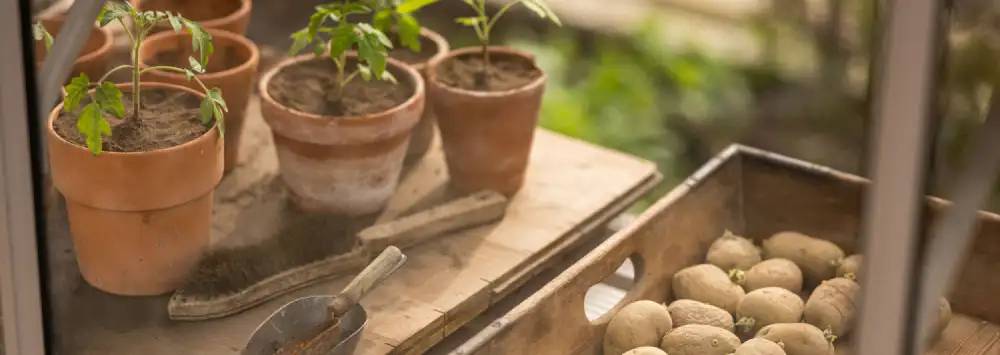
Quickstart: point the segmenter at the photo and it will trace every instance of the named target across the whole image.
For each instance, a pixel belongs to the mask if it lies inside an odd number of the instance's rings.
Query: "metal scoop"
[[[324,354],[351,354],[356,347],[361,333],[367,322],[367,314],[358,303],[364,295],[401,266],[407,259],[396,246],[389,246],[359,274],[337,296],[312,296],[300,298],[289,303],[277,310],[255,330],[242,353],[248,355],[294,354],[299,355]]]

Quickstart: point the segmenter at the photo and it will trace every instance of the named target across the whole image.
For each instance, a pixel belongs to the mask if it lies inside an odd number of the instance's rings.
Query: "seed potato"
[[[812,237],[801,233],[787,231],[778,233],[770,237],[763,242],[764,253],[767,258],[785,258],[795,263],[801,269],[806,285],[818,285],[821,281],[833,278],[836,274],[836,267],[846,254],[835,244],[829,241]]]
[[[672,329],[672,321],[668,312],[664,305],[648,300],[640,300],[627,305],[614,315],[609,323],[604,337],[603,346],[604,354],[621,354],[629,350],[644,346],[656,346],[664,335]]]
[[[712,243],[707,253],[706,258],[707,263],[713,264],[724,270],[731,270],[733,269],[746,270],[761,261],[761,253],[751,240],[734,234],[727,230],[724,234]]]
[[[765,326],[778,323],[790,323],[799,322],[802,318],[804,305],[802,299],[796,294],[783,288],[775,287],[767,287],[748,292],[739,304],[738,313],[740,317],[736,327],[744,332],[752,334]]]
[[[835,355],[835,350],[834,345],[826,338],[822,330],[810,324],[804,323],[780,323],[767,326],[758,331],[756,337],[765,339],[782,344],[784,350],[787,355]]]
[[[805,305],[804,316],[804,321],[821,329],[829,329],[833,335],[840,337],[845,335],[853,328],[856,314],[856,302],[860,287],[855,281],[841,277],[825,281],[813,291]]]
[[[668,355],[667,353],[660,349],[656,347],[649,346],[645,346],[629,350],[621,355]]]
[[[667,354],[674,355],[727,355],[733,353],[740,344],[740,339],[732,333],[724,329],[706,325],[694,324],[676,328],[663,337],[660,346]]]
[[[853,254],[843,259],[838,266],[836,273],[838,277],[843,277],[856,280],[860,274],[860,269],[863,262],[863,256],[859,254]]]
[[[755,265],[744,273],[743,282],[743,286],[747,292],[766,287],[780,287],[788,290],[794,293],[801,293],[803,278],[801,269],[794,263],[788,259],[780,258],[776,258],[763,261]]]
[[[676,299],[691,299],[719,307],[730,313],[735,313],[740,299],[746,294],[740,285],[732,282],[726,272],[713,264],[700,264],[680,270],[673,276],[672,283],[673,292]]]
[[[705,303],[688,299],[679,299],[669,304],[667,308],[675,327],[679,327],[691,324],[699,324],[713,326],[725,329],[731,332],[734,330],[734,323],[733,316],[728,312],[721,308]]]
[[[768,339],[760,338],[754,338],[745,342],[738,347],[733,355],[786,355],[786,353],[781,345]]]

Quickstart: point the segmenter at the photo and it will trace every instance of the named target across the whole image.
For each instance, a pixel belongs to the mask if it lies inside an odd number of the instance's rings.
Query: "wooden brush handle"
[[[406,256],[396,246],[389,246],[377,257],[348,284],[329,304],[328,309],[336,319],[344,314],[360,301],[360,299],[379,283],[398,269],[406,260]]]
[[[498,220],[504,216],[508,200],[505,196],[496,192],[486,190],[469,195],[408,216],[402,217],[392,221],[378,224],[367,228],[358,233],[358,237],[367,250],[376,251],[390,245],[394,245],[404,249],[421,243],[433,237],[465,228],[481,225]]]

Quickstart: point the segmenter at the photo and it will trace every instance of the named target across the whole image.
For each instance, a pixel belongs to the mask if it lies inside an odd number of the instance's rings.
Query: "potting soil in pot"
[[[413,93],[413,88],[403,83],[397,84],[377,80],[365,81],[358,77],[345,86],[341,105],[336,104],[333,96],[336,91],[336,66],[330,59],[320,58],[285,68],[275,75],[268,85],[268,92],[277,102],[300,111],[327,116],[355,116],[381,112],[404,103]],[[347,73],[352,72],[353,64],[349,64]]]
[[[532,82],[541,76],[542,72],[529,60],[520,57],[492,54],[491,63],[486,74],[488,79],[484,86],[476,82],[476,76],[481,72],[484,62],[479,54],[458,57],[442,62],[437,70],[437,80],[446,85],[468,90],[483,91],[504,91],[522,87]]]
[[[104,137],[103,146],[104,151],[121,152],[132,152],[149,151],[176,146],[191,141],[205,134],[211,127],[202,124],[199,116],[200,98],[193,93],[156,88],[142,89],[140,115],[141,125],[136,126],[133,122],[132,96],[130,92],[123,90],[122,100],[125,108],[125,120],[120,120],[109,115],[105,115],[112,127],[112,136]],[[58,135],[79,146],[86,147],[86,138],[77,130],[76,126],[79,112],[73,113],[61,112],[53,125]],[[80,101],[80,109],[89,102],[89,98]]]
[[[414,52],[400,43],[398,40],[394,40],[395,48],[390,51],[389,56],[409,64],[419,64],[427,61],[435,55],[438,51],[437,44],[433,41],[425,37],[420,37],[421,47],[419,52]]]

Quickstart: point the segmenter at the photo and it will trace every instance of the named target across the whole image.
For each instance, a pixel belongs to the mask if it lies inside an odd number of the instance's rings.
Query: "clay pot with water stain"
[[[264,74],[259,85],[262,115],[272,131],[280,167],[280,176],[289,189],[296,204],[301,210],[351,216],[365,215],[382,210],[395,191],[413,127],[417,124],[424,109],[424,82],[416,70],[402,62],[389,58],[387,69],[398,79],[398,84],[375,80],[365,81],[357,78],[349,83],[340,97],[332,96],[336,89],[335,66],[330,58],[304,55],[285,60]],[[350,53],[348,68],[354,68],[356,55]]]
[[[408,64],[418,71],[426,82],[427,67],[430,62],[444,57],[449,51],[450,47],[446,39],[439,34],[426,28],[421,28],[421,50],[416,53],[398,43],[395,49],[390,52],[390,56]],[[423,115],[413,131],[406,156],[406,162],[411,163],[417,161],[426,154],[434,138],[436,129],[436,118],[433,111],[430,107],[431,100],[427,98]]]
[[[65,196],[69,223],[79,268],[84,279],[100,290],[119,295],[157,295],[169,292],[181,286],[199,261],[209,244],[214,189],[222,177],[223,161],[223,140],[215,127],[203,127],[197,117],[197,110],[202,94],[188,88],[164,83],[142,83],[144,110],[177,111],[177,105],[183,105],[185,114],[157,115],[157,111],[149,111],[146,125],[165,127],[163,132],[175,130],[169,123],[183,123],[188,136],[172,136],[179,144],[154,149],[131,151],[114,151],[110,148],[96,156],[83,145],[80,135],[73,133],[75,118],[64,113],[62,103],[52,111],[47,128],[49,158],[54,186]],[[131,84],[117,84],[128,98]],[[164,145],[175,143],[153,139],[146,141]],[[149,137],[158,137],[160,132],[150,127]],[[131,117],[130,103],[126,103],[126,121]],[[112,122],[114,137],[121,123]],[[174,117],[176,121],[168,121],[167,116]]]
[[[110,30],[93,26],[73,66],[71,77],[75,77],[84,72],[92,80],[96,80],[106,73],[108,68],[113,44],[113,38]],[[50,16],[40,19],[43,26],[53,37],[57,37],[66,20],[64,15],[59,14]],[[36,65],[39,69],[48,54],[42,41],[35,41],[35,59]]]
[[[196,76],[209,88],[217,87],[222,90],[222,95],[228,106],[228,111],[225,116],[225,172],[231,171],[238,162],[240,139],[247,108],[260,58],[259,50],[253,42],[241,35],[226,31],[211,29],[207,31],[213,36],[214,51],[209,60],[205,73]],[[188,66],[188,57],[192,56],[191,35],[186,32],[163,31],[145,39],[140,54],[140,63],[143,67],[166,65],[183,68]],[[198,84],[179,73],[155,70],[143,74],[143,81],[164,82],[185,86],[197,90],[202,90]]]
[[[245,34],[249,23],[252,6],[252,0],[132,0],[134,5],[141,11],[154,10],[178,13],[184,17],[199,22],[204,28],[224,30],[242,35]],[[165,25],[161,29],[167,29],[170,27]]]
[[[452,185],[460,191],[471,192],[488,189],[500,192],[508,196],[514,195],[523,185],[547,76],[536,64],[531,54],[505,47],[490,47],[491,66],[484,66],[479,47],[458,49],[431,63],[428,72],[428,94],[437,119]]]

